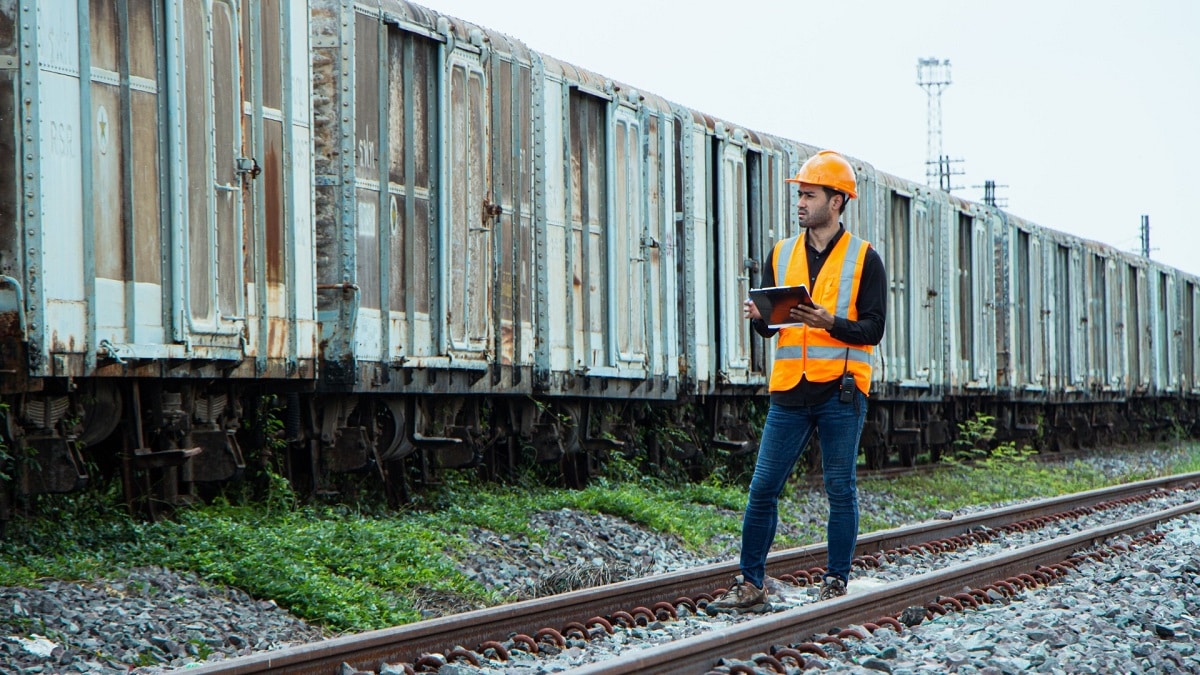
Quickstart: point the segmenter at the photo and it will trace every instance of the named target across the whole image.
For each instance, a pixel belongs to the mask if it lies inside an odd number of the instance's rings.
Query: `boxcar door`
[[[935,350],[940,348],[937,338],[937,306],[939,292],[937,280],[938,262],[938,242],[927,206],[923,201],[914,200],[911,224],[912,230],[910,254],[912,258],[906,262],[910,277],[908,297],[912,331],[909,335],[910,357],[910,377],[920,386],[928,386],[933,379],[932,371],[935,366]]]
[[[996,367],[994,349],[996,329],[996,292],[992,270],[996,265],[993,253],[993,224],[989,213],[974,219],[972,254],[973,279],[971,283],[976,311],[974,332],[971,342],[970,353],[974,355],[970,379],[981,388],[994,388]]]
[[[607,230],[609,226],[609,186],[606,170],[609,150],[607,116],[609,101],[577,88],[572,88],[568,98],[569,118],[566,134],[569,176],[566,176],[568,237],[566,248],[570,304],[570,315],[567,326],[571,334],[574,370],[593,371],[608,366],[609,348],[606,343],[605,319],[608,315],[608,296],[602,277],[607,265]]]
[[[909,300],[911,278],[909,273],[910,247],[910,227],[913,199],[908,195],[892,191],[888,207],[886,234],[881,248],[889,280],[887,318],[888,335],[882,344],[886,361],[895,379],[904,383],[912,380],[912,367],[908,345],[914,338],[911,311]]]
[[[1093,253],[1089,255],[1088,286],[1089,291],[1088,298],[1087,324],[1089,328],[1088,342],[1089,348],[1089,361],[1088,365],[1089,385],[1102,388],[1109,387],[1108,377],[1109,327],[1105,322],[1108,315],[1107,270],[1106,259]]]
[[[748,296],[750,278],[747,265],[749,258],[748,209],[746,150],[741,144],[727,141],[722,146],[719,180],[719,212],[717,251],[717,308],[719,343],[721,347],[721,370],[730,382],[745,382],[750,362],[749,329],[741,314],[742,300]]]
[[[162,307],[161,181],[160,168],[159,108],[165,88],[159,78],[162,10],[152,3],[120,3],[116,0],[91,0],[89,12],[90,95],[92,122],[90,140],[93,232],[92,245],[95,252],[95,312],[89,318],[95,322],[96,342],[163,344],[166,337]]]
[[[1089,302],[1086,265],[1086,256],[1080,248],[1072,248],[1070,256],[1070,315],[1069,319],[1071,340],[1071,386],[1076,388],[1087,386],[1089,364],[1087,347],[1088,343],[1088,332],[1087,315]]]
[[[1119,319],[1114,332],[1118,342],[1124,341],[1126,353],[1124,372],[1127,376],[1126,387],[1136,389],[1149,384],[1150,367],[1157,355],[1149,353],[1143,348],[1149,342],[1150,326],[1146,321],[1149,296],[1147,285],[1146,269],[1130,265],[1125,268],[1124,298],[1119,307]],[[1153,317],[1156,323],[1159,317]]]
[[[1179,351],[1180,350],[1182,377],[1181,388],[1184,393],[1195,393],[1200,383],[1200,360],[1195,357],[1200,348],[1200,324],[1196,312],[1200,304],[1200,287],[1192,280],[1184,279],[1181,299],[1182,304]]]
[[[240,38],[237,5],[230,0],[214,0],[208,3],[194,2],[183,3],[181,34],[183,49],[183,103],[185,120],[181,121],[184,158],[184,215],[182,299],[186,307],[186,339],[203,338],[211,344],[238,346],[245,313],[245,300],[243,292],[242,172],[252,169],[242,151],[241,117],[243,85],[239,64]]]
[[[447,157],[444,167],[447,185],[442,247],[443,299],[448,334],[445,344],[449,351],[481,353],[487,349],[492,331],[491,301],[493,280],[492,247],[492,231],[499,209],[494,207],[489,183],[490,161],[488,149],[488,88],[479,55],[462,46],[447,59],[447,128],[445,133]]]
[[[1177,294],[1174,277],[1169,272],[1159,271],[1154,274],[1157,279],[1155,285],[1156,296],[1153,305],[1145,305],[1154,315],[1153,332],[1143,331],[1138,336],[1147,350],[1153,349],[1154,371],[1149,374],[1152,379],[1146,381],[1147,370],[1143,370],[1143,383],[1150,385],[1152,393],[1161,393],[1165,391],[1174,392],[1179,382],[1179,364],[1175,356],[1177,352],[1175,346],[1179,338]],[[1147,322],[1152,318],[1147,316]]]
[[[1056,379],[1049,384],[1058,390],[1065,390],[1074,384],[1072,360],[1072,337],[1074,308],[1072,304],[1071,261],[1071,251],[1066,245],[1059,243],[1054,248],[1051,300],[1052,341],[1051,346],[1053,355],[1050,359]]]
[[[643,367],[646,363],[646,323],[645,255],[642,244],[645,234],[642,137],[640,121],[632,109],[618,104],[613,115],[613,194],[612,201],[613,226],[609,230],[609,244],[611,267],[609,271],[611,320],[607,323],[615,332],[609,342],[615,346],[614,364],[620,367]]]
[[[975,273],[973,250],[974,240],[973,236],[974,220],[969,214],[955,211],[957,220],[956,245],[957,316],[954,322],[955,334],[957,348],[951,369],[951,382],[958,386],[970,386],[976,383],[974,345],[977,339],[976,332],[979,307],[976,301],[975,282],[979,279]]]
[[[1026,383],[1029,387],[1041,390],[1048,386],[1046,379],[1047,367],[1046,359],[1048,332],[1046,317],[1045,278],[1044,241],[1043,236],[1036,234],[1030,237],[1028,265],[1029,271],[1028,283],[1026,287],[1028,308],[1028,324],[1032,333],[1029,344]]]

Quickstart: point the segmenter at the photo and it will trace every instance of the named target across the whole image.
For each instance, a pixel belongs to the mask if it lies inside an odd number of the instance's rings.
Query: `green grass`
[[[214,504],[180,511],[171,522],[147,523],[126,516],[115,496],[92,492],[39,498],[37,507],[44,518],[12,520],[0,548],[0,585],[30,586],[45,578],[72,580],[114,575],[129,567],[155,565],[192,572],[212,582],[239,587],[256,597],[273,599],[300,617],[335,631],[359,631],[419,620],[422,595],[460,598],[465,605],[493,604],[511,599],[496,596],[456,570],[455,559],[468,545],[465,532],[476,526],[532,542],[544,541],[548,533],[529,528],[529,512],[570,508],[619,516],[652,529],[677,536],[693,552],[730,554],[729,542],[737,543],[746,485],[699,484],[671,485],[650,477],[631,477],[623,471],[620,479],[601,479],[580,492],[542,487],[521,489],[480,483],[453,473],[442,487],[424,496],[417,507],[393,514],[374,507],[338,505],[290,506],[290,498],[241,505],[219,500]],[[1149,477],[1145,475],[1104,476],[1079,464],[1047,465],[1015,459],[972,467],[956,466],[920,475],[860,482],[860,493],[889,506],[886,513],[862,509],[862,533],[930,518],[935,510],[1056,495]],[[823,512],[824,496],[810,492],[801,477],[788,486],[780,517],[789,524],[775,545],[779,548],[823,541],[825,522],[801,522],[800,513]],[[1200,445],[1180,446],[1172,474],[1200,470]]]

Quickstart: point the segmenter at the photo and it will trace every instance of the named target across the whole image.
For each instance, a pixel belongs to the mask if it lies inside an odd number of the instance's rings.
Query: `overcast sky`
[[[981,202],[983,181],[996,180],[1008,211],[1043,225],[1137,253],[1141,214],[1150,216],[1152,258],[1200,276],[1200,9],[1195,0],[1143,0],[1139,2],[1043,0],[873,0],[689,2],[630,0],[578,3],[555,0],[427,0],[430,8],[515,36],[534,49],[747,128],[845,152],[890,173],[921,182],[925,180],[927,95],[916,83],[918,57],[950,59],[952,82],[942,94],[943,154],[963,160],[955,194]]]

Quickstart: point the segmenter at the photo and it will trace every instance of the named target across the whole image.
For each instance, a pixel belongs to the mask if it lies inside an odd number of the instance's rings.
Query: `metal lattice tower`
[[[949,163],[942,150],[942,127],[941,92],[951,84],[950,61],[933,58],[920,58],[917,65],[918,85],[927,92],[927,152],[926,169],[927,185],[938,185],[944,190],[949,190]]]

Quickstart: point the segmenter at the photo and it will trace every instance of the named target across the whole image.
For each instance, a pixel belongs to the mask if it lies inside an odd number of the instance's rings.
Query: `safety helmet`
[[[784,182],[797,183],[807,183],[828,187],[846,194],[851,198],[857,198],[855,173],[849,162],[835,151],[827,150],[822,150],[807,160],[793,178],[787,178]]]

